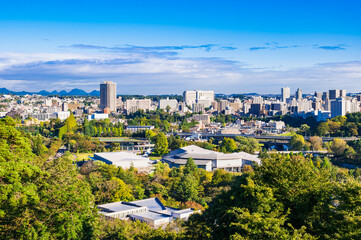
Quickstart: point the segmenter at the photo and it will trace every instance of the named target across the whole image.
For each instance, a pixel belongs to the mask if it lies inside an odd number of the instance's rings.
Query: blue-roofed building
[[[194,213],[194,209],[189,208],[187,209],[177,209],[173,208],[165,207],[161,201],[157,198],[151,198],[129,202],[123,202],[125,201],[98,205],[99,213],[103,215],[108,218],[116,218],[124,220],[129,219],[135,221],[145,222],[151,226],[156,228],[162,226],[166,225],[175,219],[188,220],[189,216]]]

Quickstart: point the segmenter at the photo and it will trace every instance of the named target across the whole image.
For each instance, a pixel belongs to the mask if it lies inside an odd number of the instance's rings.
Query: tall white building
[[[151,100],[149,99],[136,99],[132,98],[134,99],[129,100],[131,99],[126,100],[125,106],[126,108],[127,114],[135,112],[139,110],[143,110],[146,111],[151,109]]]
[[[342,116],[346,115],[348,113],[352,113],[361,111],[360,110],[359,103],[356,99],[342,98],[338,98],[332,101],[331,102],[331,118],[341,115]]]
[[[288,87],[283,87],[285,88],[281,88],[281,100],[282,102],[286,102],[287,99],[290,98],[290,88]]]
[[[159,100],[159,109],[167,110],[166,109],[168,105],[171,108],[169,109],[173,111],[177,110],[178,105],[178,101],[176,99],[172,99],[166,98],[168,99],[163,99]]]
[[[107,108],[107,106],[110,110],[111,111],[116,111],[117,100],[116,99],[116,83],[111,81],[104,81],[104,82],[100,84],[100,108],[103,109]]]
[[[214,100],[214,91],[207,91],[195,90],[193,91],[184,91],[183,95],[183,99],[186,104],[190,106],[195,103],[199,103],[204,105],[204,107],[210,107],[212,103]]]

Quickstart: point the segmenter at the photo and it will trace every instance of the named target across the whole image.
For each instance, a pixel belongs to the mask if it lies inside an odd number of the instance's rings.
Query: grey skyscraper
[[[116,83],[115,83],[111,81],[104,81],[104,82],[100,84],[100,107],[101,109],[105,109],[107,106],[110,110],[111,111],[116,111]]]
[[[281,100],[282,102],[286,102],[287,99],[290,98],[290,88],[288,87],[284,87],[286,88],[281,88]]]
[[[302,100],[302,91],[299,87],[296,91],[296,99],[298,100]]]

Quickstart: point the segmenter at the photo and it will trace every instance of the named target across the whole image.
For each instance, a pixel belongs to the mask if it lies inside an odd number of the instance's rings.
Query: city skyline
[[[180,93],[176,93],[152,94],[142,94],[120,93],[116,92],[116,96],[133,96],[131,95],[138,96],[184,96],[184,92],[191,91],[212,92],[216,95],[227,95],[227,96],[243,94],[247,96],[253,96],[251,95],[262,96],[267,96],[271,97],[276,96],[280,97],[281,101],[284,102],[283,98],[284,99],[291,97],[296,97],[298,89],[301,89],[301,96],[315,96],[318,94],[322,94],[329,93],[329,91],[348,91],[345,89],[328,89],[326,88],[319,91],[302,92],[302,88],[293,89],[284,86],[280,88],[278,93],[268,93],[246,92],[232,92],[228,93],[218,92],[212,89],[188,89],[180,90]],[[67,97],[76,96],[80,96],[101,97],[101,86],[99,87],[99,84],[102,85],[102,83],[107,82],[113,82],[111,81],[105,81],[98,83],[98,89],[94,89],[89,91],[84,91],[83,89],[75,88],[69,90],[68,92],[63,89],[58,89],[51,92],[43,89],[39,91],[32,92],[23,90],[21,91],[13,91],[10,89],[4,88],[0,88],[0,94],[12,94],[17,95],[36,94],[44,96],[62,96]],[[350,91],[352,92],[347,92],[347,94],[354,95],[360,95],[361,92],[354,92]],[[283,93],[283,89],[288,89],[287,94],[283,97]],[[342,96],[346,96],[346,94],[342,94]]]
[[[0,30],[3,34],[0,40],[0,86],[16,91],[65,90],[79,88],[89,92],[97,88],[100,81],[114,81],[120,88],[117,94],[180,94],[187,89],[214,89],[225,94],[250,92],[278,94],[281,87],[288,86],[294,89],[301,88],[303,92],[320,91],[326,89],[345,89],[349,92],[361,92],[361,59],[361,32],[358,24],[361,20],[358,10],[361,5],[356,1],[348,1],[341,3],[337,1],[304,1],[300,4],[280,1],[276,4],[264,1],[240,3],[236,1],[228,1],[222,4],[212,1],[183,2],[179,4],[157,1],[150,3],[143,1],[131,3],[120,3],[116,1],[108,1],[102,6],[93,1],[71,3],[66,1],[60,6],[42,1],[13,1],[2,4],[0,12]]]

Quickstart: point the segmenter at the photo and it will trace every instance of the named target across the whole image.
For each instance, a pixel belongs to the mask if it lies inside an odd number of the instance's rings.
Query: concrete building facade
[[[209,91],[196,90],[192,91],[184,91],[183,96],[183,100],[187,105],[192,106],[192,104],[197,103],[205,104],[203,105],[206,107],[210,107],[212,103],[214,100],[214,91]]]
[[[108,107],[112,112],[116,111],[117,102],[116,97],[116,83],[111,81],[104,81],[104,82],[100,84],[100,108],[103,109],[107,108]]]

